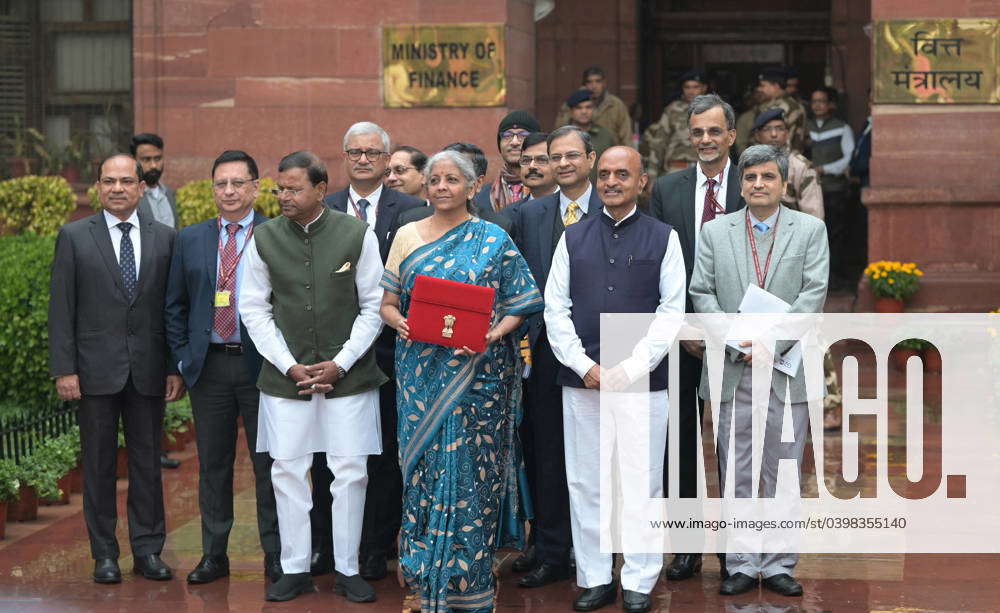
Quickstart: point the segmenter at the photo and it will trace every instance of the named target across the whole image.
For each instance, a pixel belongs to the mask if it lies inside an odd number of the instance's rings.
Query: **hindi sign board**
[[[421,24],[384,26],[382,30],[383,76],[383,98],[385,106],[393,108],[420,107],[478,107],[503,106],[506,101],[505,44],[503,24],[486,24],[438,25]]]
[[[958,19],[890,20],[876,22],[874,64],[874,103],[980,104],[1000,102],[999,78],[1000,40],[1000,19],[963,18]]]

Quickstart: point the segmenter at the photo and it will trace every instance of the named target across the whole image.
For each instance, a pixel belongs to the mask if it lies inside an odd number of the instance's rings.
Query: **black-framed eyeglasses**
[[[566,162],[574,163],[582,158],[585,154],[583,152],[574,151],[563,154],[552,154],[548,156],[551,163],[558,164],[562,162],[565,157]]]
[[[214,189],[218,191],[224,191],[230,184],[235,190],[240,190],[253,181],[253,179],[234,179],[230,180],[224,180],[214,181],[213,184]]]
[[[407,170],[411,169],[416,170],[416,167],[412,166],[398,165],[397,166],[387,167],[384,173],[385,178],[391,175],[389,174],[395,173],[396,175],[400,175],[404,174]]]
[[[507,142],[513,140],[514,138],[518,138],[523,141],[531,132],[525,131],[517,131],[507,130],[500,134],[502,141]]]
[[[384,155],[388,155],[384,152],[376,149],[347,149],[346,152],[348,159],[355,162],[360,160],[363,153],[369,162],[376,162]]]
[[[547,155],[540,155],[536,156],[522,156],[519,160],[519,164],[522,166],[530,166],[533,162],[540,166],[547,166],[549,163],[551,158]]]

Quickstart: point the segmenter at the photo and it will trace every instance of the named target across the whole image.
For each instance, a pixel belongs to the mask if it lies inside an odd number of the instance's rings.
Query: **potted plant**
[[[7,158],[8,170],[11,177],[19,177],[32,174],[35,161],[33,157],[40,149],[44,150],[44,136],[37,130],[33,128],[25,128],[21,116],[15,116],[13,120],[13,127],[10,133],[2,136],[2,140],[11,148],[12,155]]]
[[[83,169],[87,167],[88,157],[87,145],[90,138],[90,134],[85,132],[74,135],[70,140],[63,148],[59,155],[61,169],[58,173],[71,183],[77,183],[81,182]]]
[[[910,357],[918,356],[924,347],[930,344],[920,339],[910,338],[899,342],[890,352],[889,358],[896,370],[905,371],[907,363]]]
[[[17,466],[10,459],[0,460],[0,539],[4,538],[6,525],[8,504],[16,500],[20,489],[20,485]]]
[[[68,504],[69,500],[71,480],[70,472],[77,464],[77,448],[74,446],[75,442],[69,434],[64,434],[47,440],[43,446],[32,455],[33,461],[43,464],[48,472],[56,477],[57,481],[58,495],[53,497],[40,496],[40,504],[46,505],[55,504]]]
[[[919,279],[925,274],[912,262],[903,263],[898,261],[877,261],[869,264],[863,273],[868,277],[873,294],[876,298],[875,305],[876,312],[891,313],[903,312],[903,302],[915,294],[919,287]]]
[[[18,500],[8,507],[8,519],[14,521],[29,521],[37,518],[39,498],[58,498],[61,494],[57,484],[58,477],[53,471],[43,452],[38,458],[35,453],[23,459],[18,466],[18,476],[20,484]]]

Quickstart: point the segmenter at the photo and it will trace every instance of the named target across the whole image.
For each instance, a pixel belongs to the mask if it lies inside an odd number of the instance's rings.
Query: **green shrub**
[[[187,184],[177,190],[177,206],[180,219],[180,226],[184,227],[198,223],[219,215],[214,200],[212,182],[208,179],[196,181]],[[276,187],[275,183],[271,178],[260,178],[260,187],[258,196],[254,204],[254,208],[267,217],[274,217],[280,214],[280,208],[276,197],[268,191]]]
[[[183,433],[187,431],[187,425],[192,419],[192,410],[190,402],[190,396],[187,395],[179,401],[167,404],[165,408],[163,430],[169,441],[174,442],[176,433]]]
[[[54,236],[58,230],[66,221],[69,215],[76,207],[76,197],[69,183],[61,176],[26,176],[0,182],[0,228],[14,234],[28,232],[43,236]]]
[[[24,458],[18,466],[19,478],[22,483],[35,488],[40,499],[57,499],[63,496],[57,482],[65,474],[58,474],[58,467],[55,457],[47,448],[44,447],[35,451],[31,456]]]
[[[0,460],[0,502],[10,502],[15,500],[18,496],[20,486],[19,475],[19,470],[16,464],[10,459]]]
[[[54,252],[54,238],[28,235],[0,236],[0,314],[0,365],[0,401],[22,406],[29,410],[52,406],[56,400],[55,390],[48,373],[48,339],[47,316],[49,296],[50,267]]]

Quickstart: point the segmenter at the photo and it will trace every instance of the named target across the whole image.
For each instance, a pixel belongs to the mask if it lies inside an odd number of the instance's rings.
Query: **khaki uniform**
[[[739,156],[747,147],[753,144],[753,127],[757,114],[755,107],[742,113],[738,117],[736,123],[736,140],[734,144],[734,154],[737,160]]]
[[[790,152],[789,159],[789,178],[786,192],[781,201],[787,207],[804,212],[820,219],[824,219],[824,211],[823,196],[818,177],[810,162],[799,153]]]
[[[769,109],[777,107],[784,109],[784,120],[789,129],[789,138],[788,142],[790,150],[799,153],[805,151],[807,140],[807,135],[805,127],[806,117],[804,108],[800,103],[790,96],[784,94],[776,99],[758,104],[753,110],[753,118],[750,124],[751,128],[755,118],[761,113]]]
[[[593,122],[590,127],[586,132],[591,136],[591,143],[596,154],[596,160],[600,160],[601,155],[608,149],[615,146],[615,140],[609,130]],[[596,185],[598,165],[596,161],[590,174],[591,182]]]
[[[616,145],[632,146],[632,122],[627,107],[621,99],[611,93],[605,93],[604,97],[600,104],[595,108],[592,122],[607,129],[613,137]],[[561,107],[556,119],[554,129],[571,123],[570,108],[564,103]]]
[[[660,119],[649,126],[643,135],[642,144],[645,168],[651,182],[659,176],[683,170],[697,162],[697,152],[690,142],[688,114],[689,103],[682,99],[678,99],[666,106]]]

